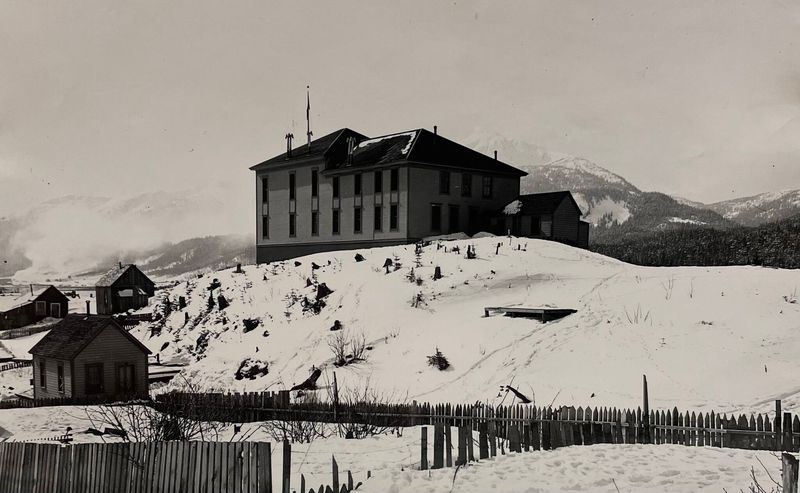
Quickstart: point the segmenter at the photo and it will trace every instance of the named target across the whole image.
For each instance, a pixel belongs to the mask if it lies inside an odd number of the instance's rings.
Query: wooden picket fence
[[[58,322],[52,324],[37,325],[32,327],[21,327],[19,328],[0,330],[0,340],[14,339],[28,336],[49,330]]]
[[[74,493],[97,492],[133,493],[271,493],[273,489],[271,444],[264,442],[175,442],[125,443],[105,443],[66,445],[20,442],[0,442],[0,483],[3,493]],[[362,483],[355,484],[351,472],[340,482],[337,461],[332,457],[332,484],[306,490],[304,474],[300,479],[300,493],[349,493],[357,489]],[[290,493],[291,471],[291,445],[287,442],[283,442],[282,493]]]
[[[145,394],[128,396],[114,396],[106,395],[39,399],[23,398],[19,398],[0,400],[0,409],[27,408],[54,406],[87,405],[96,405],[120,402],[149,401],[150,399],[149,394]]]
[[[13,361],[8,363],[0,364],[0,372],[19,368],[28,367],[32,366],[32,360],[24,360],[22,361]]]

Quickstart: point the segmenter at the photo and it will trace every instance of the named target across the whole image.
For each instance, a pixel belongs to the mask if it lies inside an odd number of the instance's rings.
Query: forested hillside
[[[596,243],[591,246],[592,250],[634,264],[649,266],[697,266],[756,265],[785,268],[800,268],[800,215],[779,222],[766,224],[756,227],[739,227],[722,230],[688,225],[682,228],[665,230],[652,233],[627,234],[621,241]]]

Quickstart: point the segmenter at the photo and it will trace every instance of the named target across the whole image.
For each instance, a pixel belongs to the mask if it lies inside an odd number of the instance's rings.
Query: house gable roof
[[[72,360],[104,330],[108,328],[118,330],[133,344],[146,354],[150,354],[150,350],[126,331],[110,316],[96,315],[84,315],[70,314],[52,328],[48,334],[29,350],[30,355],[49,357],[67,360]]]
[[[521,213],[524,215],[535,215],[552,214],[564,200],[570,200],[579,213],[581,212],[580,208],[572,195],[570,191],[558,191],[556,192],[551,192],[522,195],[507,205],[503,213],[512,214]],[[518,207],[509,207],[515,202],[519,202]]]
[[[33,290],[33,292],[26,290],[19,294],[9,295],[0,295],[0,312],[3,312],[11,310],[35,301],[44,294],[52,289],[66,299],[66,296],[53,286],[49,284],[49,286],[40,287]]]
[[[368,137],[348,128],[342,128],[317,139],[311,141],[310,145],[307,143],[292,149],[291,158],[285,152],[267,160],[250,167],[251,170],[259,170],[272,165],[289,163],[295,161],[305,160],[316,157],[337,160],[336,155],[342,154],[341,158],[345,157],[347,150],[347,137],[355,137],[358,142]]]
[[[111,287],[130,269],[136,269],[149,283],[154,284],[135,264],[123,264],[121,268],[118,266],[113,268],[104,274],[95,284],[96,287]]]

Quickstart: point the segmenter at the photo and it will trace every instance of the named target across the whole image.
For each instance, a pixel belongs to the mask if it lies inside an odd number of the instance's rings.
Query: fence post
[[[446,467],[452,467],[453,463],[452,455],[451,424],[447,423],[444,430],[445,432],[445,449]]]
[[[467,450],[466,435],[465,431],[468,429],[464,425],[458,426],[458,453],[456,462],[456,466],[463,465],[467,464]]]
[[[781,400],[775,400],[775,424],[774,428],[775,438],[775,449],[779,451],[783,450],[782,443],[783,439],[781,418],[782,420]]]
[[[336,375],[335,370],[333,373],[333,395],[334,401],[333,406],[334,418],[334,422],[338,425],[338,408],[339,402],[338,391],[338,387]]]
[[[339,491],[339,484],[338,465],[336,461],[334,456],[332,454],[332,480],[333,490],[337,492]]]
[[[791,454],[787,453],[782,453],[782,489],[783,493],[798,493],[798,473],[799,475],[798,459]]]
[[[427,427],[423,426],[421,429],[421,453],[420,470],[428,470],[427,448],[428,450],[427,443]]]
[[[441,469],[444,465],[444,425],[440,424],[436,424],[434,427],[434,448],[433,469]]]
[[[290,493],[291,463],[291,447],[288,440],[283,440],[283,458],[282,481],[282,493]]]
[[[487,429],[487,424],[484,420],[484,422],[479,423],[479,459],[487,459],[489,456],[488,442]]]
[[[642,427],[644,443],[648,444],[652,443],[652,439],[650,431],[650,415],[648,385],[646,375],[643,375],[643,401],[642,418],[643,420]]]

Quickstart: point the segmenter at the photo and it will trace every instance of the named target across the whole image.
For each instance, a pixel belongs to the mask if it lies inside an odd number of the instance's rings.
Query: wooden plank
[[[436,424],[434,427],[433,454],[434,455],[433,462],[433,469],[439,469],[444,467],[444,425],[440,424]]]
[[[486,422],[479,423],[479,459],[485,459],[489,458],[488,434],[487,430],[487,426]],[[434,458],[434,462],[436,462],[436,458]]]
[[[458,453],[456,462],[455,466],[464,465],[467,463],[467,447],[465,433],[466,429],[463,425],[458,427]]]
[[[288,441],[284,439],[283,444],[283,456],[282,479],[282,493],[290,493],[291,465],[291,447]]]
[[[257,478],[257,487],[256,489],[258,493],[272,493],[272,477],[271,444],[266,442],[256,442],[256,456],[257,462],[255,474]]]
[[[332,455],[331,461],[332,479],[332,490],[338,492],[339,490],[339,476],[338,465],[336,461],[334,456]]]
[[[428,450],[427,431],[428,431],[426,425],[421,428],[421,433],[420,466],[420,470],[428,470],[428,458],[427,454]]]
[[[251,464],[252,456],[252,442],[247,441],[243,443],[242,458],[243,459],[242,468],[241,489],[242,493],[256,493],[252,483],[250,474],[252,463]]]
[[[488,422],[488,431],[489,451],[490,457],[495,457],[497,454],[497,447],[496,426],[496,422],[493,420]],[[493,418],[493,412],[492,415]]]
[[[451,435],[452,424],[448,422],[445,428],[445,461],[447,467],[453,467],[452,449],[453,451]]]
[[[798,459],[791,454],[787,453],[782,453],[782,493],[798,493],[798,476],[800,469],[798,463]]]

